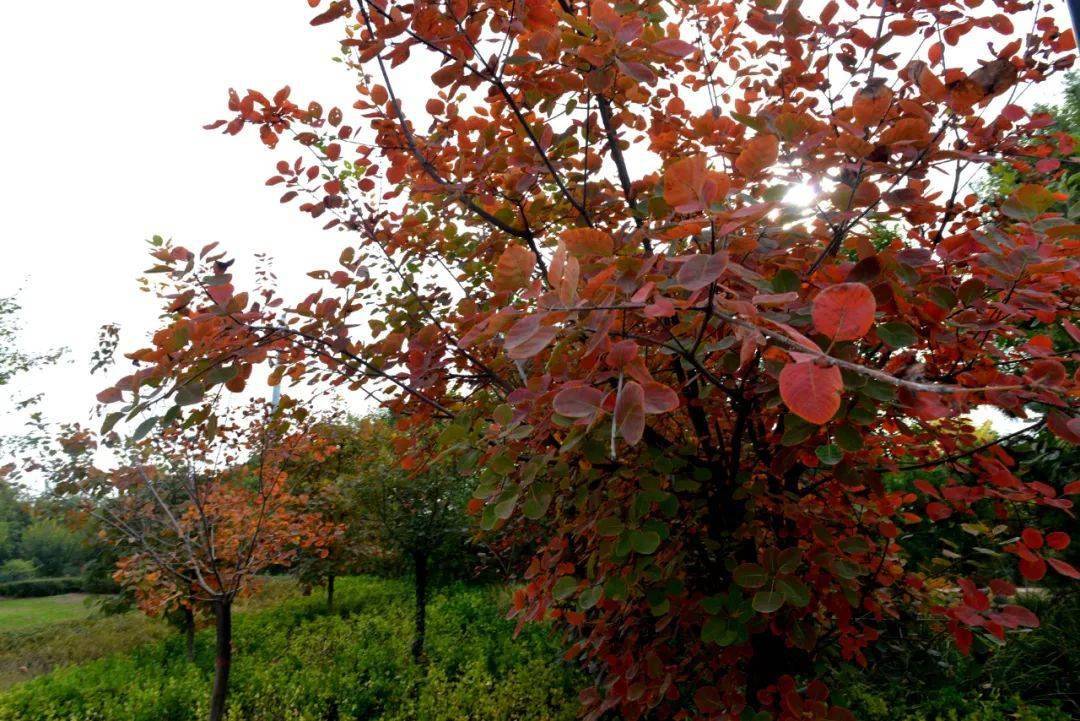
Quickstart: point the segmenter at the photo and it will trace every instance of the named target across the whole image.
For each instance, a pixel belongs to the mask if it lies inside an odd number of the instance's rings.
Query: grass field
[[[62,622],[86,619],[95,611],[86,601],[92,597],[86,594],[74,593],[50,597],[34,598],[0,599],[0,632],[21,631]]]
[[[159,642],[176,634],[163,620],[149,618],[137,611],[105,616],[98,615],[92,607],[84,603],[85,594],[70,594],[52,597],[0,600],[0,690],[59,668],[87,662],[113,654],[131,651],[145,645]],[[238,603],[237,612],[242,613],[272,607],[298,595],[295,583],[285,579],[270,579],[255,596],[244,599]]]

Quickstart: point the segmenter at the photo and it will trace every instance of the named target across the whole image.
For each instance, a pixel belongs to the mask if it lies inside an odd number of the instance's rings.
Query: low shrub
[[[383,719],[387,721],[571,721],[577,714],[576,693],[580,679],[560,658],[561,647],[545,627],[531,626],[515,639],[513,624],[503,619],[496,589],[456,585],[434,593],[430,606],[426,665],[418,666],[411,661],[411,589],[406,582],[363,578],[341,579],[333,614],[327,614],[322,596],[288,598],[272,609],[239,614],[235,621],[235,650],[229,709],[231,721]],[[80,666],[59,670],[0,693],[0,721],[35,719],[42,721],[201,721],[205,714],[213,663],[212,630],[199,632],[195,663],[185,660],[181,637],[175,636]]]
[[[64,576],[62,577],[30,578],[22,580],[0,583],[0,597],[19,598],[40,597],[79,592],[83,591],[83,578],[79,576]]]
[[[6,582],[19,581],[32,578],[36,576],[38,570],[36,565],[32,560],[16,558],[12,558],[4,562],[0,567],[0,582]]]
[[[1021,601],[1040,617],[1040,628],[1011,633],[1006,643],[997,647],[977,643],[968,657],[959,653],[953,644],[925,623],[911,622],[897,628],[905,637],[901,640],[885,639],[865,669],[839,665],[830,682],[839,703],[853,710],[860,721],[1062,721],[1080,717],[1080,607],[1080,592],[1068,591],[1049,597],[1026,595]]]

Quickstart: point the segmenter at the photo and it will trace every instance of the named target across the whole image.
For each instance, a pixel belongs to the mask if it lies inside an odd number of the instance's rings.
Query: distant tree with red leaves
[[[293,493],[297,480],[290,477],[288,465],[320,463],[334,448],[309,431],[305,411],[283,412],[255,402],[224,417],[211,437],[198,428],[169,427],[156,434],[112,449],[121,457],[116,467],[97,465],[100,439],[85,431],[69,435],[50,469],[60,479],[60,490],[82,494],[89,512],[100,521],[103,536],[115,543],[125,555],[119,560],[114,579],[133,592],[138,606],[149,615],[182,614],[190,657],[196,618],[203,614],[212,616],[216,631],[216,662],[209,716],[212,721],[224,718],[232,656],[232,615],[234,600],[259,586],[259,574],[271,568],[290,565],[301,551],[326,555],[341,529],[311,509],[307,497]],[[115,446],[115,437],[105,440]]]

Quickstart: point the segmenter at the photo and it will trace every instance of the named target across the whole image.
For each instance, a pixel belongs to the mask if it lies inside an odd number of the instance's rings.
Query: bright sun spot
[[[814,187],[806,183],[798,183],[789,187],[784,197],[783,201],[785,204],[805,207],[811,205],[817,197],[818,193]]]

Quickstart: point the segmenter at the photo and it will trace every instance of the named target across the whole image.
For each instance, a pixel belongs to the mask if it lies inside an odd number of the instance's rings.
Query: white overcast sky
[[[102,323],[119,323],[123,329],[121,349],[133,349],[156,323],[153,300],[137,291],[135,280],[147,264],[144,239],[158,233],[193,248],[217,240],[237,258],[237,268],[250,267],[254,251],[272,254],[285,297],[294,297],[307,286],[306,270],[334,265],[342,239],[276,199],[278,194],[262,185],[280,154],[270,153],[252,136],[230,138],[200,129],[204,123],[224,116],[227,87],[272,90],[289,83],[296,99],[351,106],[354,89],[350,77],[331,61],[339,31],[336,24],[314,30],[306,24],[312,12],[302,0],[49,0],[0,3],[0,59],[4,112],[0,114],[0,156],[6,166],[0,178],[0,295],[16,294],[23,307],[24,349],[37,351],[61,344],[70,347],[69,364],[28,375],[14,390],[18,393],[45,391],[44,412],[53,420],[86,420],[95,393],[109,383],[104,376],[88,377],[89,359]],[[1061,86],[1053,81],[1023,99],[1053,103]],[[407,101],[425,98],[428,80],[420,78],[415,86],[398,86]],[[0,407],[0,434],[16,430],[17,418]],[[1067,18],[1064,1],[1055,15]]]
[[[272,90],[289,83],[297,98],[349,105],[354,93],[348,74],[331,60],[340,30],[335,26],[313,30],[306,23],[313,12],[300,0],[101,0],[54,0],[50,2],[5,2],[0,5],[0,65],[3,69],[4,112],[0,116],[0,155],[7,169],[0,174],[0,295],[17,294],[23,307],[24,349],[39,351],[58,344],[70,347],[69,364],[25,377],[15,392],[46,391],[43,409],[52,419],[83,420],[108,376],[88,377],[89,360],[101,324],[118,322],[123,329],[121,349],[133,349],[155,324],[156,303],[137,289],[135,280],[148,265],[145,239],[157,233],[194,248],[215,240],[238,258],[236,267],[251,266],[254,251],[272,254],[285,297],[294,297],[312,283],[305,271],[334,265],[342,241],[290,206],[279,205],[276,193],[262,185],[281,153],[268,152],[253,135],[232,138],[201,129],[203,124],[224,116],[227,88]],[[15,418],[0,420],[0,433],[12,430]]]

